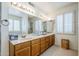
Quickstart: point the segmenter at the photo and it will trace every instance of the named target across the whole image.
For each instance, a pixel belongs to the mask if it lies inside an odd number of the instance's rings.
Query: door
[[[55,43],[55,38],[52,34],[50,37],[50,46],[54,45]]]
[[[47,37],[46,38],[46,50],[50,45],[50,36],[49,36]]]
[[[45,37],[43,38],[41,38],[41,53],[45,51],[46,49],[46,42],[44,41],[46,41]]]
[[[46,47],[45,44],[46,43],[41,43],[41,53],[44,52],[46,48],[44,47]]]
[[[31,52],[32,56],[38,56],[40,53],[40,44],[35,44],[33,45],[32,46],[32,54]]]

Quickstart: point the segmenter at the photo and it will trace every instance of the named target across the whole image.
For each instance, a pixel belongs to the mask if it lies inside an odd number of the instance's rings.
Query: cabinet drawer
[[[29,46],[30,46],[30,41],[26,42],[15,45],[15,51],[20,50]]]
[[[32,40],[31,43],[34,44],[39,44],[40,43],[40,39],[34,39],[36,40]]]
[[[29,47],[22,49],[15,52],[15,56],[30,56],[30,47]]]

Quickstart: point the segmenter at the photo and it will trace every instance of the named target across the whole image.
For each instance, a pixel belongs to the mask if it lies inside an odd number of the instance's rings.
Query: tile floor
[[[78,52],[77,51],[64,49],[57,46],[53,46],[48,49],[42,54],[39,56],[77,56],[78,54]]]

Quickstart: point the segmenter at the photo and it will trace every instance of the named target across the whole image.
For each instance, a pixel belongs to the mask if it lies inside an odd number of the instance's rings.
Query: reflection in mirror
[[[43,32],[43,27],[42,20],[40,18],[36,17],[29,17],[31,16],[28,17],[29,21],[28,19],[29,23],[29,31],[28,32],[33,34],[37,34],[41,32]]]
[[[56,20],[49,20],[51,21],[47,21],[47,32],[49,32],[49,33],[54,31],[55,27],[54,29],[55,21]]]
[[[9,7],[8,22],[9,20],[9,31],[10,39],[12,35],[13,37],[11,38],[15,37],[27,35],[28,33],[28,15],[18,10],[11,7]],[[16,38],[14,38],[14,39],[15,39]]]
[[[44,32],[47,32],[47,24],[46,23],[48,22],[44,21],[43,24],[43,28]]]
[[[53,28],[53,22],[51,21],[43,21],[43,19],[30,15],[20,11],[14,8],[10,7],[9,8],[8,20],[9,22],[9,35],[10,39],[12,39],[13,40],[18,38],[19,37],[23,37],[23,38],[27,36],[28,34],[39,35],[46,34],[48,32],[52,32]]]

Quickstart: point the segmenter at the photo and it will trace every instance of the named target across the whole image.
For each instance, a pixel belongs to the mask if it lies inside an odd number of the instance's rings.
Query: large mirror
[[[8,20],[9,22],[9,35],[12,36],[19,37],[17,36],[27,35],[28,33],[28,29],[29,25],[28,20],[28,14],[22,12],[14,8],[10,7],[9,8]],[[10,39],[11,39],[11,38],[10,37]],[[15,39],[15,38],[14,37],[14,39]],[[16,37],[16,39],[17,39],[17,38]]]
[[[8,22],[9,20],[9,36],[11,40],[11,36],[15,36],[17,40],[18,35],[19,36],[20,36],[24,37],[30,34],[37,35],[46,34],[46,32],[53,32],[51,31],[52,29],[52,24],[51,23],[53,22],[51,21],[43,21],[43,19],[36,17],[32,15],[27,14],[12,7],[9,7]],[[50,26],[51,25],[51,28]],[[14,37],[14,39],[15,39],[15,38]]]
[[[34,33],[42,32],[43,30],[42,22],[40,18],[27,14],[20,11],[14,8],[10,7],[9,8],[8,20],[9,22],[9,35],[11,36],[15,36],[15,37],[19,36],[26,35]],[[10,37],[10,39],[11,39],[11,38]]]

